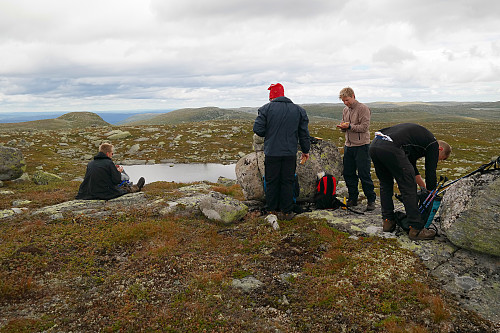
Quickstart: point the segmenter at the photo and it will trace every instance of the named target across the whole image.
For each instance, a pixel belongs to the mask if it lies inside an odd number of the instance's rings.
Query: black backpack
[[[336,209],[340,207],[341,203],[336,197],[336,185],[337,187],[336,179],[333,175],[327,174],[317,180],[316,191],[314,197],[314,201],[317,209]]]
[[[422,222],[425,223],[425,228],[429,228],[434,220],[434,217],[438,210],[441,202],[442,198],[441,196],[437,195],[430,201],[428,205],[424,206],[423,204],[428,196],[429,192],[420,190],[417,194],[419,210],[420,210]],[[399,211],[395,211],[395,220],[396,224],[400,226],[404,231],[408,232],[410,229],[407,216],[404,212]],[[396,195],[396,198],[402,201],[402,197],[400,195]]]

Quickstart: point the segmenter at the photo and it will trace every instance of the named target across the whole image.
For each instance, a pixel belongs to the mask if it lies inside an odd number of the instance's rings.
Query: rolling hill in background
[[[58,130],[78,128],[82,128],[92,126],[110,126],[110,124],[106,122],[97,114],[90,112],[70,112],[53,119],[46,119],[23,122],[15,123],[4,123],[0,125],[0,131],[7,130],[17,130],[22,129],[27,130],[31,129],[38,130]]]
[[[152,125],[175,124],[206,121],[213,120],[255,120],[255,115],[251,113],[242,111],[235,109],[223,109],[216,107],[203,107],[201,108],[190,108],[175,110],[167,113],[159,114],[152,114],[136,115],[125,120],[119,123],[119,125]]]
[[[366,103],[372,111],[372,121],[389,122],[397,123],[402,122],[429,122],[500,121],[500,101],[496,102],[408,102],[402,103],[386,102]],[[156,113],[148,112],[140,114],[135,114],[119,122],[114,126],[156,125],[174,124],[220,120],[245,120],[254,121],[257,114],[258,107],[230,108],[226,109],[214,107],[180,109],[163,113]],[[92,112],[70,112],[56,118],[14,123],[8,123],[0,124],[0,131],[14,129],[41,129],[54,130],[93,126],[113,126],[98,115]],[[340,103],[318,103],[316,104],[305,104],[301,105],[307,112],[311,122],[326,120],[340,121],[344,105]]]
[[[372,111],[372,121],[411,122],[440,122],[483,121],[500,121],[500,102],[475,103],[449,102],[434,102],[430,103],[416,102],[395,103],[391,102],[366,103]],[[173,124],[214,120],[245,119],[254,120],[257,114],[258,107],[250,107],[231,109],[223,109],[215,107],[207,107],[192,109],[181,109],[162,114],[147,114],[134,116],[119,123],[121,125],[146,125]],[[326,119],[340,121],[344,105],[340,103],[318,103],[316,104],[305,104],[301,105],[307,112],[311,122]]]

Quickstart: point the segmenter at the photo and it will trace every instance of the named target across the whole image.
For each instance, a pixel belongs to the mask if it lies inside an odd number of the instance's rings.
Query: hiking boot
[[[375,202],[368,202],[366,209],[366,211],[371,211],[375,210],[376,206],[375,208]]]
[[[349,207],[354,207],[358,205],[357,199],[348,199],[346,205]]]
[[[431,240],[435,238],[436,232],[436,231],[424,228],[422,229],[416,229],[410,226],[409,237],[412,240]]]
[[[393,232],[396,228],[396,222],[392,220],[386,219],[384,219],[383,222],[383,232]]]
[[[138,180],[137,186],[139,191],[142,189],[145,183],[145,179],[146,178],[142,177]]]

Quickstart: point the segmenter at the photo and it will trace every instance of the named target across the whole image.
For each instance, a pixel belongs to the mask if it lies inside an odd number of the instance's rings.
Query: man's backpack
[[[425,191],[419,191],[417,194],[418,201],[418,205],[421,213],[421,218],[425,228],[429,228],[434,220],[435,215],[439,209],[442,197],[437,194],[428,205],[424,206],[423,204],[428,195],[429,192]],[[395,211],[395,220],[396,224],[400,226],[404,231],[409,232],[409,226],[407,216],[406,214],[400,211]],[[396,196],[401,202],[402,200],[401,196],[397,195]]]
[[[335,209],[340,207],[340,201],[336,197],[336,188],[337,184],[336,179],[333,175],[327,174],[318,179],[316,187],[316,191],[314,197],[314,201],[317,209]]]

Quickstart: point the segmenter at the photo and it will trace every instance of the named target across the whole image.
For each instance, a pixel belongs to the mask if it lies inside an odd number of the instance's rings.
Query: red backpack
[[[327,174],[318,179],[316,188],[316,192],[314,196],[314,201],[317,209],[335,209],[341,206],[340,201],[336,197],[336,179],[333,175]]]

